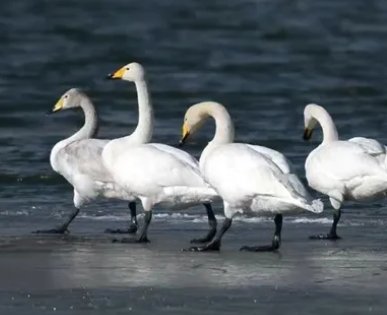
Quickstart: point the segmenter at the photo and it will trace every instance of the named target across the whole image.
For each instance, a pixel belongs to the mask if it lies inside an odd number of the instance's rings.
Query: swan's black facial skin
[[[49,115],[57,113],[61,111],[61,109],[57,109],[53,108],[45,113],[47,114],[45,115]]]
[[[310,140],[311,136],[312,138],[313,129],[305,128],[304,130],[303,139],[306,140]]]
[[[111,80],[119,80],[119,78],[118,77],[114,77],[114,73],[110,73],[104,78]]]
[[[186,141],[190,134],[188,131],[187,133],[185,133],[179,142],[178,146],[181,147],[185,144]]]

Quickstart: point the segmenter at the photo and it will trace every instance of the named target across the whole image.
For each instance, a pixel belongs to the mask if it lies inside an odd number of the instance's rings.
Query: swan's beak
[[[118,79],[122,79],[123,76],[125,72],[125,67],[123,67],[113,73],[111,73],[107,75],[107,79],[118,80]]]
[[[62,110],[63,108],[64,103],[63,98],[60,98],[54,106],[50,113],[54,113]]]
[[[303,138],[304,140],[308,140],[312,137],[313,129],[307,128],[305,128],[304,131]]]
[[[190,133],[190,128],[186,122],[185,121],[182,127],[182,137],[179,143],[179,146],[183,146],[188,137],[189,137]]]

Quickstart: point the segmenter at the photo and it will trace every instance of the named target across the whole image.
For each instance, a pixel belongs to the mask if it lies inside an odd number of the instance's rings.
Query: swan
[[[241,143],[234,143],[234,127],[230,115],[224,106],[215,102],[201,102],[190,107],[186,112],[182,129],[182,145],[188,137],[197,131],[210,116],[215,120],[216,130],[213,138],[202,152],[199,162],[201,171],[205,179],[216,191],[223,200],[225,220],[221,229],[214,239],[206,245],[199,247],[191,247],[190,250],[195,251],[220,250],[221,238],[231,225],[233,217],[240,212],[252,215],[274,215],[275,231],[271,246],[243,246],[240,250],[253,251],[275,251],[280,247],[282,223],[282,214],[289,214],[304,210],[316,213],[323,212],[323,203],[319,200],[313,200],[296,175],[290,172],[291,168],[286,159],[281,153],[264,147]]]
[[[220,198],[216,193],[203,179],[200,172],[198,161],[191,155],[179,149],[161,143],[144,143],[141,139],[145,132],[150,140],[153,127],[153,109],[146,79],[145,69],[138,63],[133,62],[126,65],[107,76],[111,79],[134,82],[138,93],[139,121],[137,129],[130,135],[122,138],[111,140],[104,148],[102,154],[103,163],[117,183],[130,194],[139,198],[145,211],[144,224],[136,239],[122,239],[121,242],[149,242],[147,232],[152,216],[152,210],[155,206],[159,205],[178,210],[202,203],[206,209],[210,230],[204,238],[194,239],[191,243],[201,243],[210,241],[216,235],[216,219],[210,203]]]
[[[110,198],[116,198],[128,200],[131,213],[131,224],[126,233],[135,233],[137,229],[136,209],[135,198],[119,188],[113,181],[107,170],[103,165],[101,157],[103,147],[107,144],[109,140],[91,139],[96,135],[98,126],[98,118],[97,113],[93,104],[87,95],[79,89],[73,88],[63,94],[53,108],[51,113],[55,113],[64,110],[79,107],[83,110],[85,117],[85,122],[82,128],[72,136],[57,143],[51,151],[50,158],[50,163],[53,170],[63,176],[74,188],[74,195],[73,200],[75,209],[61,226],[48,230],[38,230],[37,233],[64,233],[68,231],[68,227],[78,214],[82,205],[94,199],[99,196]]]
[[[304,139],[309,140],[317,123],[321,126],[323,133],[323,138],[322,143],[309,154],[306,160],[305,165],[306,176],[309,186],[323,194],[327,195],[334,210],[333,217],[333,223],[328,234],[322,234],[310,237],[313,239],[327,239],[336,240],[340,238],[337,234],[337,225],[341,216],[341,207],[344,200],[350,200],[359,201],[373,198],[384,197],[387,190],[387,181],[386,148],[376,140],[360,137],[353,138],[347,141],[339,140],[337,129],[330,115],[323,107],[316,104],[308,104],[304,110]]]

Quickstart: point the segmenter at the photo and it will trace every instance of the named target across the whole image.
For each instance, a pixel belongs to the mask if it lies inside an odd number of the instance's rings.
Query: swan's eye
[[[68,95],[65,95],[64,98],[67,99],[68,97]]]
[[[127,72],[129,70],[131,69],[128,67],[126,67]]]

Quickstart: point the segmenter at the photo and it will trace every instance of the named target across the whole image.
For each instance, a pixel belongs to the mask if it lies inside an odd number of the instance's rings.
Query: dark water
[[[83,87],[98,105],[101,119],[100,137],[113,138],[128,134],[136,124],[137,110],[134,86],[126,82],[104,81],[105,74],[131,61],[141,62],[147,70],[157,118],[155,141],[174,144],[178,141],[181,122],[185,109],[195,102],[210,99],[225,103],[235,122],[238,141],[262,144],[285,152],[303,177],[303,163],[308,152],[318,144],[320,134],[309,144],[302,142],[303,108],[309,101],[324,105],[333,115],[342,139],[359,135],[376,138],[386,144],[387,84],[387,5],[385,1],[336,0],[316,1],[295,0],[261,1],[244,0],[214,1],[122,1],[82,0],[52,1],[20,0],[0,2],[0,231],[1,235],[0,314],[71,312],[116,312],[196,314],[198,310],[211,314],[260,312],[274,314],[285,311],[292,314],[360,313],[382,313],[387,304],[382,297],[386,288],[387,209],[385,203],[346,204],[340,231],[344,239],[337,243],[312,243],[306,240],[307,234],[329,228],[330,208],[320,217],[303,216],[287,219],[281,255],[242,255],[237,252],[239,245],[270,240],[272,225],[266,220],[240,220],[225,239],[224,253],[217,255],[183,255],[177,250],[186,245],[191,236],[204,231],[206,224],[199,209],[190,210],[186,215],[169,215],[160,208],[151,229],[152,247],[113,246],[102,232],[105,228],[125,224],[127,213],[124,202],[100,202],[88,206],[71,228],[73,238],[43,238],[30,235],[30,231],[59,223],[72,207],[72,189],[63,179],[51,171],[48,159],[51,146],[78,129],[82,121],[80,113],[66,113],[48,117],[44,114],[64,91],[72,87]],[[198,155],[209,138],[213,127],[207,127],[186,150]]]

